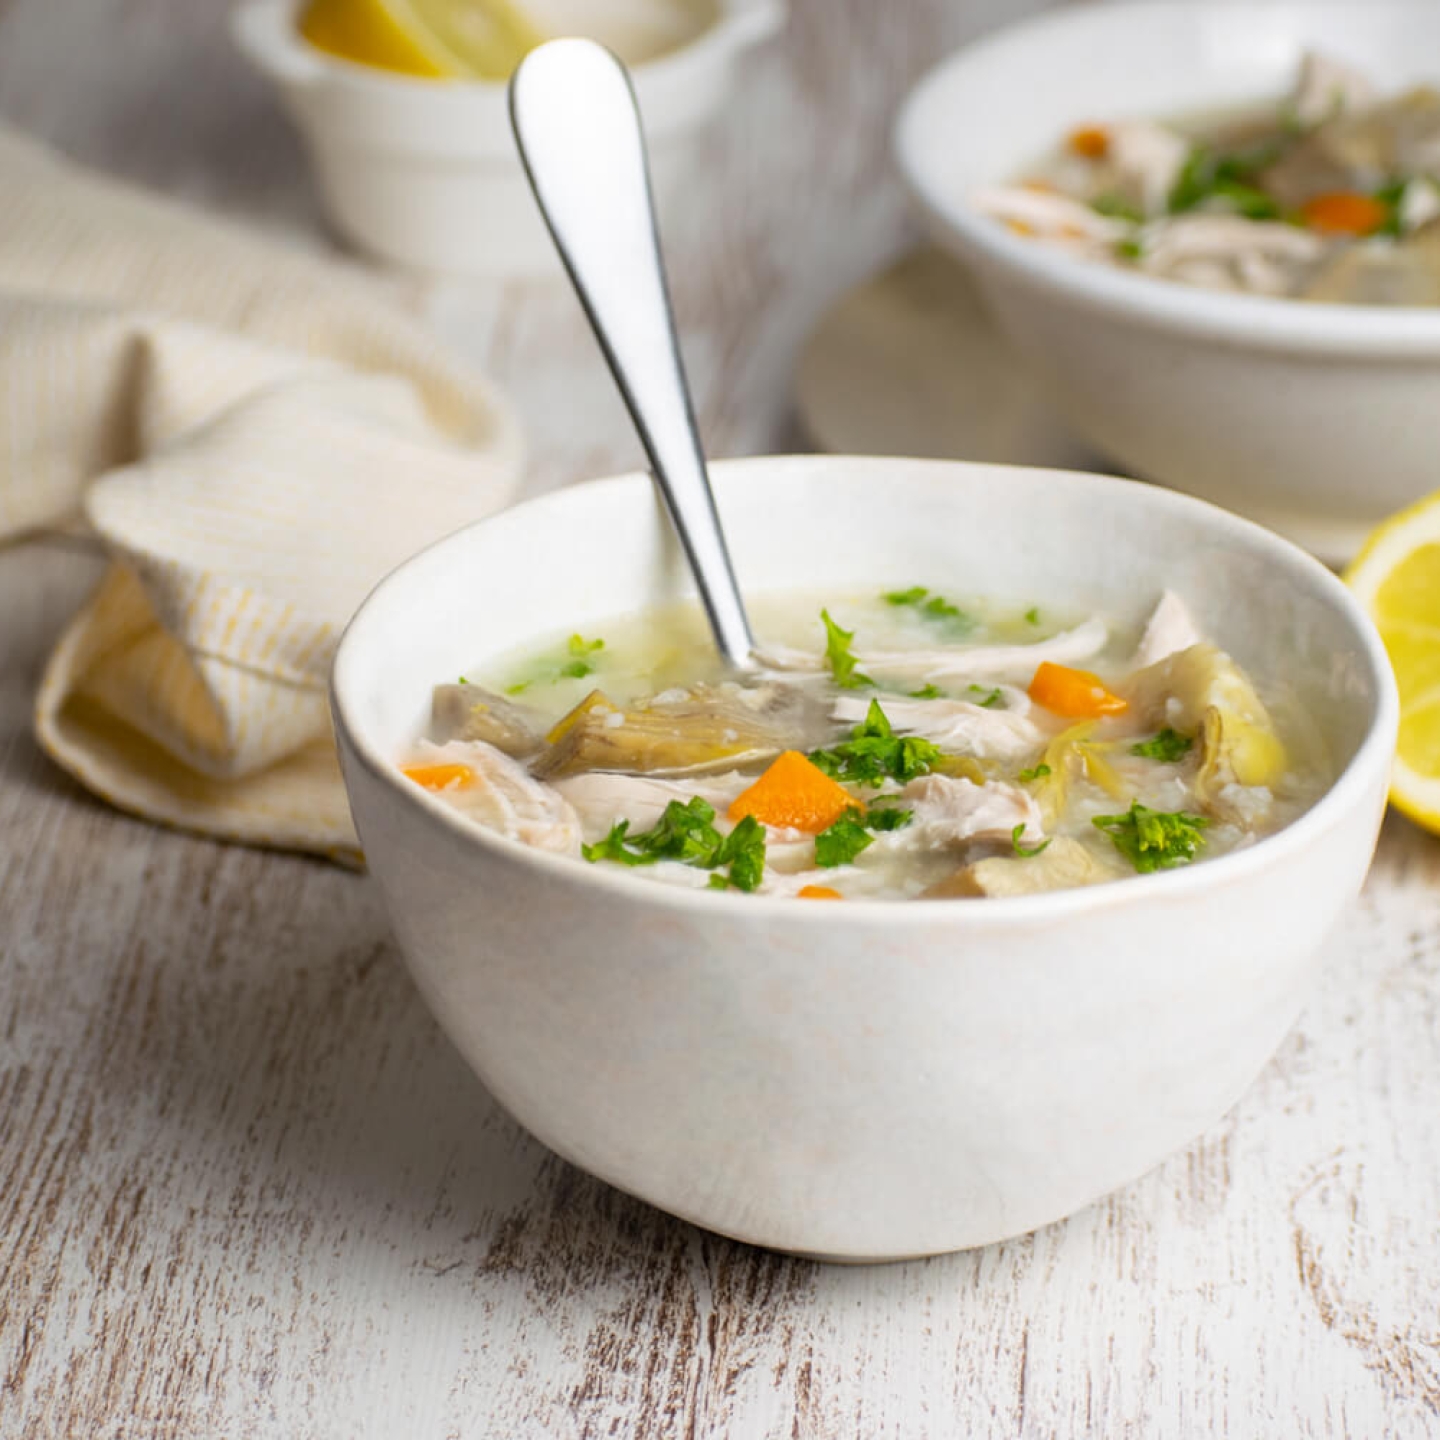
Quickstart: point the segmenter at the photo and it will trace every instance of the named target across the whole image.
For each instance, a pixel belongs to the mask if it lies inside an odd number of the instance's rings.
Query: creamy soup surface
[[[1140,634],[1103,616],[1008,608],[920,584],[881,594],[763,596],[751,606],[763,667],[739,682],[721,668],[697,609],[682,605],[557,637],[436,685],[430,731],[400,759],[405,776],[477,823],[519,842],[661,884],[804,899],[978,899],[1082,887],[1201,862],[1254,843],[1302,814],[1329,785],[1334,769],[1295,697],[1268,677],[1251,677],[1201,633],[1181,596],[1166,591]]]
[[[1202,287],[1286,298],[1367,305],[1440,306],[1440,91],[1427,85],[1384,96],[1369,77],[1328,56],[1307,55],[1289,95],[1241,112],[1178,120],[1097,118],[1075,129],[1047,156],[1012,183],[974,195],[975,205],[1021,235],[1084,258]]]

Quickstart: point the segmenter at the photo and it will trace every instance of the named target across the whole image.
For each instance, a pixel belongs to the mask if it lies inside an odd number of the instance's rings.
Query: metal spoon
[[[534,49],[514,73],[509,90],[510,115],[523,163],[542,213],[636,427],[668,513],[690,563],[720,654],[736,669],[752,669],[754,642],[715,506],[679,348],[656,227],[645,147],[634,91],[624,65],[603,46],[583,39],[560,39]]]

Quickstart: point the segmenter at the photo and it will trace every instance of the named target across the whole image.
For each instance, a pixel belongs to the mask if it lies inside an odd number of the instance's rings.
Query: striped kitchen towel
[[[45,672],[34,715],[39,741],[52,758],[98,796],[145,817],[227,839],[359,858],[330,733],[325,687],[332,650],[346,619],[380,575],[424,543],[509,502],[520,479],[521,441],[511,410],[487,383],[442,349],[358,269],[281,247],[72,167],[31,144],[0,131],[0,539],[82,523],[113,561],[97,592],[65,632]]]

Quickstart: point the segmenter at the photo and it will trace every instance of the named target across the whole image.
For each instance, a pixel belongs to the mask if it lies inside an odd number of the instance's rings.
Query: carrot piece
[[[727,815],[736,822],[749,815],[767,825],[817,834],[826,829],[850,809],[859,807],[859,801],[798,751],[784,751],[762,775],[731,804]]]
[[[1029,688],[1029,696],[1037,704],[1061,716],[1093,718],[1124,713],[1128,708],[1128,702],[1109,691],[1101,680],[1092,673],[1044,661],[1038,668]]]
[[[1385,204],[1360,192],[1338,191],[1316,195],[1301,207],[1300,216],[1310,228],[1328,234],[1362,236],[1370,235],[1381,228],[1389,217]]]
[[[806,885],[797,892],[797,898],[828,900],[839,900],[843,898],[839,892],[829,887],[820,885]]]
[[[1068,144],[1072,152],[1085,158],[1096,160],[1104,159],[1108,155],[1110,146],[1110,138],[1107,130],[1098,126],[1085,126],[1075,130],[1070,134]]]
[[[405,776],[426,789],[438,791],[453,788],[466,788],[474,782],[475,772],[470,766],[456,763],[404,767],[402,772]]]

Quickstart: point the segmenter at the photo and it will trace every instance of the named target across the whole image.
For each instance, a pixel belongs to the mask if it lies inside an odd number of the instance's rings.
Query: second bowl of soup
[[[1293,546],[1209,506],[1140,484],[1056,472],[918,462],[798,458],[717,465],[718,499],[762,645],[756,673],[730,676],[715,664],[683,563],[646,476],[583,486],[524,505],[445,540],[384,581],[350,626],[336,660],[333,710],[359,835],[412,972],[443,1026],[501,1103],[559,1153],[624,1189],[708,1228],[789,1250],[851,1258],[888,1258],[978,1245],[1053,1220],[1148,1169],[1233,1104],[1293,1023],[1324,936],[1362,883],[1384,801],[1396,706],[1383,648],[1341,584]]]
[[[1016,26],[950,58],[919,86],[901,114],[896,139],[901,166],[937,240],[974,270],[987,306],[1043,391],[1077,433],[1132,471],[1220,503],[1273,527],[1330,561],[1345,561],[1380,519],[1434,489],[1433,417],[1440,390],[1440,96],[1440,9],[1424,3],[1215,5],[1182,3],[1088,6]]]

